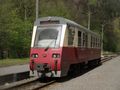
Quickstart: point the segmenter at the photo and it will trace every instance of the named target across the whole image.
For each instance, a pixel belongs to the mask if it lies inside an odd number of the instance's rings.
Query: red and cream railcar
[[[35,75],[53,77],[59,77],[66,76],[72,65],[76,65],[82,63],[87,63],[95,60],[100,61],[100,56],[101,51],[100,42],[100,36],[78,24],[74,22],[64,18],[60,17],[42,17],[44,18],[37,19],[34,25],[32,39],[31,45],[30,60],[30,65],[31,75]]]

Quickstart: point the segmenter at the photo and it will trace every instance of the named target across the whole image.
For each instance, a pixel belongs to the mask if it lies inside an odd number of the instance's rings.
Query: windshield
[[[53,26],[47,27],[43,26],[45,27],[38,27],[36,33],[35,42],[34,47],[39,47],[43,48],[41,47],[45,48],[49,47],[54,48],[59,47],[60,39],[60,33],[61,27],[59,26]]]

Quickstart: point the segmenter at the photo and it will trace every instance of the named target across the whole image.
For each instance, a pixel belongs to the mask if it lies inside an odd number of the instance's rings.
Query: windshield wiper
[[[53,39],[50,43],[44,50],[47,51],[52,43],[55,41]]]

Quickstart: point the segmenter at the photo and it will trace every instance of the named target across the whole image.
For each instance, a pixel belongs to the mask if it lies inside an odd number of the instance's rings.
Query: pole
[[[88,15],[88,28],[90,31],[90,27],[91,17],[91,12],[89,10]]]
[[[38,16],[39,12],[38,14],[39,10],[38,7],[39,9],[38,3],[39,5],[39,0],[36,0],[36,19],[37,21],[39,14]]]
[[[27,12],[25,7],[25,20],[27,20]]]
[[[102,28],[101,39],[102,39],[101,46],[101,50],[103,53],[103,45],[104,35],[104,31],[103,33],[104,29],[104,24],[102,24]]]

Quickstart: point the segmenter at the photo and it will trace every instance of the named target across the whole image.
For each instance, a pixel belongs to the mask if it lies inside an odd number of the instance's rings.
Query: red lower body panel
[[[48,65],[52,68],[50,69],[53,70],[55,69],[55,64],[57,60],[57,70],[60,70],[61,54],[61,48],[59,49],[51,49],[51,48],[46,51],[45,52],[44,48],[31,48],[30,59],[30,66],[32,69],[32,66],[34,70],[34,67],[32,63],[34,60],[34,65],[37,64],[50,64]],[[60,57],[58,58],[53,58],[52,55],[54,54],[60,54]],[[33,54],[37,54],[39,56],[37,58],[33,58],[32,56]]]
[[[71,64],[74,63],[78,63],[87,61],[97,59],[99,59],[101,55],[101,50],[100,49],[90,48],[79,48],[73,47],[75,48],[68,47],[64,47],[62,50],[62,57],[63,61],[66,60],[68,60]]]
[[[100,49],[90,48],[85,48],[69,47],[62,47],[64,48],[52,49],[50,48],[46,51],[42,48],[43,49],[39,48],[31,48],[31,52],[30,57],[31,55],[30,60],[31,58],[30,64],[30,68],[31,70],[35,70],[37,65],[41,68],[41,63],[42,65],[42,66],[47,64],[48,66],[49,68],[50,66],[51,71],[61,71],[61,76],[65,76],[67,73],[71,64],[75,64],[83,62],[90,61],[88,60],[100,59],[101,51]],[[60,57],[58,58],[53,58],[52,55],[55,54],[57,54],[55,53],[60,54]],[[38,54],[38,57],[37,58],[33,58],[32,55],[34,54]]]

